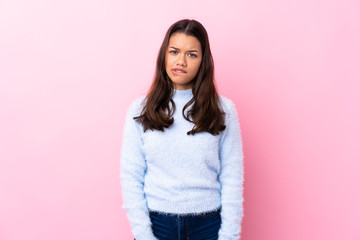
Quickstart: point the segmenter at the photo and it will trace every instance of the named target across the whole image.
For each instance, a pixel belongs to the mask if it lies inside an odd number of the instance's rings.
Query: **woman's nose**
[[[180,54],[177,62],[177,65],[186,66],[186,60],[185,56]]]

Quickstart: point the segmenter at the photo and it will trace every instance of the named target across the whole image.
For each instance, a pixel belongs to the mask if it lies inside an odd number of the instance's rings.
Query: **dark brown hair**
[[[159,51],[157,59],[156,70],[152,84],[144,100],[145,104],[140,115],[133,118],[143,125],[144,132],[149,129],[162,131],[172,125],[174,121],[173,115],[176,107],[172,98],[174,94],[174,85],[165,70],[165,56],[171,35],[175,33],[183,33],[197,38],[201,44],[202,52],[202,61],[198,72],[193,81],[192,89],[193,97],[184,107],[182,111],[183,117],[188,121],[194,123],[194,128],[187,133],[188,135],[203,132],[208,132],[214,135],[218,135],[220,131],[225,130],[224,119],[224,115],[214,83],[214,65],[208,38],[208,34],[202,24],[195,20],[184,19],[174,23],[167,31]],[[185,109],[189,107],[193,103],[194,103],[190,110],[185,114]],[[171,108],[169,105],[171,102]]]

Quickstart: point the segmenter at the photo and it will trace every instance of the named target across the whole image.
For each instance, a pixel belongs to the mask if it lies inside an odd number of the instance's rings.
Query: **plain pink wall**
[[[280,0],[176,1],[154,1],[72,0],[53,1],[43,0],[1,0],[0,5],[0,240],[60,240],[67,239],[108,240],[131,239],[130,228],[121,202],[119,173],[122,130],[128,105],[137,97],[146,93],[153,77],[157,52],[167,28],[174,22],[183,18],[196,18],[207,28],[215,61],[216,81],[220,93],[232,99],[236,104],[242,129],[245,155],[245,213],[242,236],[243,240],[320,240],[360,240],[360,156],[359,152],[360,92],[360,3],[356,0],[315,0],[296,1]]]

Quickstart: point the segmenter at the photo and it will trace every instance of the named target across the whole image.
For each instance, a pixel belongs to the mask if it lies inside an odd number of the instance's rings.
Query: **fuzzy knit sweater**
[[[216,136],[204,131],[193,135],[186,135],[195,125],[183,118],[182,111],[185,104],[193,97],[192,89],[180,90],[175,89],[173,97],[176,107],[174,115],[174,123],[164,131],[150,130],[144,131],[142,125],[134,120],[133,116],[139,116],[142,109],[145,96],[136,99],[129,107],[124,128],[121,158],[121,169],[120,173],[121,179],[123,202],[122,206],[126,211],[134,237],[138,240],[157,240],[152,231],[149,210],[175,214],[196,214],[211,211],[221,207],[221,226],[219,232],[219,240],[238,240],[240,236],[243,213],[243,155],[241,134],[236,110],[232,101],[220,95],[220,101],[225,112],[225,121],[226,129]]]

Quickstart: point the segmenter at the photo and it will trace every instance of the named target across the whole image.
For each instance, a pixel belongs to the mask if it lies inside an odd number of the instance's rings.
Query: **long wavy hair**
[[[225,114],[221,106],[214,82],[214,65],[209,43],[207,31],[202,24],[195,20],[184,19],[174,23],[167,31],[158,54],[156,66],[156,70],[152,84],[144,100],[145,104],[140,115],[133,118],[138,122],[142,124],[144,132],[149,129],[162,131],[172,125],[174,121],[173,115],[175,111],[176,107],[172,98],[174,94],[174,84],[167,74],[165,67],[165,55],[167,51],[170,37],[175,33],[184,33],[187,35],[196,37],[201,44],[202,52],[202,60],[197,74],[193,80],[192,90],[193,98],[187,102],[182,110],[183,117],[188,121],[194,123],[194,128],[186,133],[192,135],[202,132],[208,132],[213,135],[217,135],[225,129]],[[191,105],[192,106],[185,115],[185,110]]]

